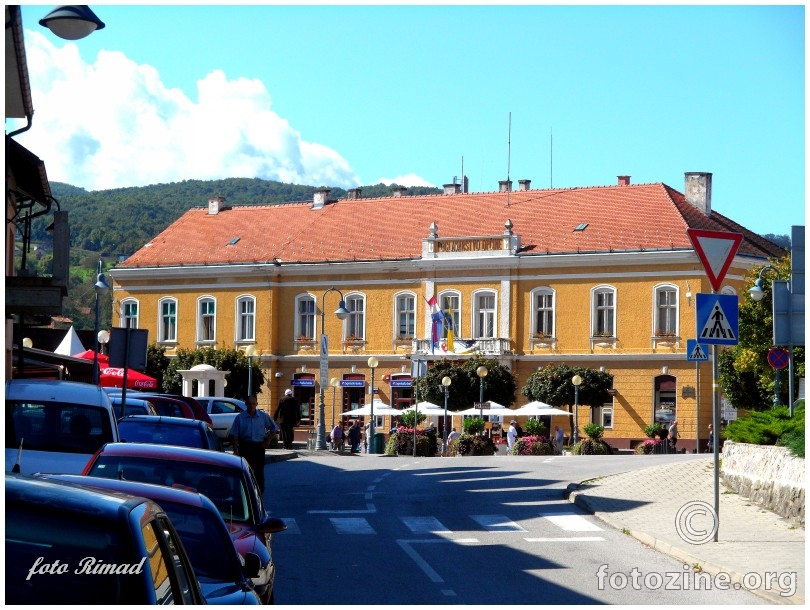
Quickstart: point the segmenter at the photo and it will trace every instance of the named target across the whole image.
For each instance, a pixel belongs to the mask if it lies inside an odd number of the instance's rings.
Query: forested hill
[[[131,255],[191,208],[207,207],[209,198],[213,196],[223,196],[229,205],[235,206],[312,201],[316,187],[249,178],[233,178],[213,181],[190,180],[166,184],[95,191],[89,191],[63,183],[51,182],[51,190],[61,209],[69,212],[72,249],[95,252],[107,259]],[[363,198],[391,196],[394,186],[379,184],[361,187]],[[49,242],[51,236],[44,231],[47,224],[44,220],[34,227],[32,242]],[[423,187],[409,187],[408,194],[439,194],[443,189]],[[330,199],[346,198],[346,190],[331,186]]]

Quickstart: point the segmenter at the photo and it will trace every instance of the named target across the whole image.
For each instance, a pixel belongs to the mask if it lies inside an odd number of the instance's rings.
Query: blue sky
[[[22,11],[35,112],[32,129],[17,138],[45,161],[49,179],[94,190],[198,179],[254,177],[304,184],[349,187],[380,182],[440,186],[465,172],[472,191],[496,191],[500,180],[531,179],[533,188],[614,185],[617,175],[630,175],[632,183],[663,182],[683,192],[684,172],[713,172],[713,209],[760,233],[790,234],[790,226],[805,223],[805,9],[803,5],[566,6],[270,5],[91,6],[107,27],[80,41],[65,42],[37,24],[52,5],[25,6]]]

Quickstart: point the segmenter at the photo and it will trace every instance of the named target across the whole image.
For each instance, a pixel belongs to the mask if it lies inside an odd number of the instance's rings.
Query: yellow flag
[[[454,337],[453,330],[454,329],[450,328],[447,331],[447,348],[449,352],[453,352],[454,350]]]

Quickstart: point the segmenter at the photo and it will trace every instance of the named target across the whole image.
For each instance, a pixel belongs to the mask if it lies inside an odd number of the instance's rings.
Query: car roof
[[[156,415],[148,415],[132,414],[121,418],[118,422],[119,425],[126,422],[141,423],[157,423],[170,426],[194,428],[198,428],[202,426],[207,427],[211,425],[202,420],[195,420],[187,418],[175,417]]]
[[[200,463],[218,465],[234,468],[242,468],[243,458],[226,453],[205,449],[168,445],[157,445],[142,443],[125,443],[108,443],[98,451],[98,457],[105,456],[120,456],[149,458],[182,461],[190,461]]]
[[[136,481],[104,478],[83,475],[65,474],[44,474],[39,476],[46,479],[93,487],[150,499],[156,502],[169,502],[196,507],[201,507],[217,514],[220,514],[215,505],[206,497],[195,491]]]
[[[145,502],[151,502],[149,499],[115,491],[103,492],[96,492],[83,487],[60,481],[49,480],[36,476],[6,473],[5,486],[5,502],[7,507],[15,504],[42,507],[56,510],[61,513],[89,516],[95,520],[118,521],[120,510],[124,508],[130,510]]]
[[[5,392],[6,400],[39,400],[68,402],[108,407],[110,403],[107,394],[98,386],[89,383],[60,380],[26,379],[15,379],[6,381]]]

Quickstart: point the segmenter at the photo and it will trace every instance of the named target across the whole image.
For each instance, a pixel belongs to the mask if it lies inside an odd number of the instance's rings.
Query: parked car
[[[103,444],[120,440],[112,405],[106,393],[100,387],[90,384],[60,380],[26,379],[12,379],[5,383],[6,411],[5,470],[30,474],[36,472],[80,473],[90,458]]]
[[[128,395],[124,406],[121,395],[110,395],[110,400],[117,420],[120,421],[123,417],[131,415],[158,415],[158,414],[153,404],[147,400],[130,398]]]
[[[213,422],[211,418],[204,408],[194,398],[180,395],[148,392],[140,392],[136,397],[146,399],[152,402],[160,415],[176,417],[185,417],[191,419],[197,419],[205,421],[213,426]]]
[[[164,510],[154,502],[145,498],[114,492],[104,492],[64,482],[23,475],[5,474],[5,548],[7,560],[5,564],[5,604],[80,605],[101,604],[105,605],[186,604],[205,603],[194,570],[178,534]],[[115,571],[107,572],[105,566],[116,565]]]
[[[261,561],[260,574],[253,580],[257,591],[264,603],[274,603],[273,586],[275,571],[271,548],[272,534],[287,529],[282,520],[270,517],[266,510],[253,473],[245,459],[231,454],[184,447],[130,443],[110,443],[101,448],[90,460],[82,474],[113,479],[122,479],[192,489],[207,496],[214,504],[228,525],[235,546],[243,558],[250,552],[257,554]]]
[[[174,417],[166,417],[158,415],[131,415],[123,418],[118,422],[119,436],[122,442],[150,443],[155,444],[184,446],[219,451],[223,450],[222,444],[211,426],[204,421]]]
[[[262,603],[250,579],[258,576],[260,569],[260,558],[254,553],[248,552],[245,557],[244,566],[230,536],[228,528],[214,504],[205,496],[195,492],[141,482],[76,475],[42,475],[47,478],[104,490],[144,497],[158,503],[170,518],[190,559],[204,597],[209,604],[254,605]]]
[[[196,399],[206,410],[212,419],[215,431],[217,435],[224,443],[228,443],[228,436],[234,420],[239,413],[247,410],[245,403],[241,400],[229,397],[209,396],[205,397],[196,397]]]

